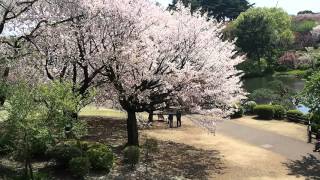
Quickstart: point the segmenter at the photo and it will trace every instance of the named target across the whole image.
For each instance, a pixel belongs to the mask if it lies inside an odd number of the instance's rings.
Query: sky
[[[274,7],[277,5],[277,1],[279,1],[278,3],[278,7],[280,7],[287,11],[289,14],[293,15],[297,14],[297,12],[304,10],[311,10],[314,12],[320,12],[320,0],[249,0],[250,3],[255,3],[255,6],[260,7]],[[166,6],[173,1],[171,0],[155,0]]]

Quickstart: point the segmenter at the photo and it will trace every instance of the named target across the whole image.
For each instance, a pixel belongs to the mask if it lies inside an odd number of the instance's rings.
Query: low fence
[[[298,123],[306,125],[309,125],[309,120],[307,118],[299,116],[293,115],[289,115],[291,114],[287,115],[286,114],[286,119],[292,122]],[[312,137],[315,138],[316,134],[315,132],[312,132]]]
[[[309,121],[309,120],[304,117],[293,115],[289,115],[291,114],[287,115],[286,116],[287,120],[294,122],[303,124],[308,125]]]

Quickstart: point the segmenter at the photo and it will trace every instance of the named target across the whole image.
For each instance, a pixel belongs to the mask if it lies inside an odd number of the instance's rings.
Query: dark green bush
[[[255,112],[253,111],[255,106],[257,106],[257,103],[253,101],[249,101],[244,104],[244,109],[246,114],[252,114]]]
[[[108,172],[109,172],[113,165],[114,159],[112,151],[105,145],[101,144],[96,144],[88,148],[87,154],[90,161],[93,169],[96,170],[105,170]]]
[[[312,124],[311,129],[312,127],[312,132],[316,132],[315,133],[320,129],[320,114],[316,113],[314,113],[310,115],[310,119]]]
[[[6,133],[2,134],[0,136],[0,155],[7,155],[9,152],[10,154],[11,148],[13,145],[12,138]]]
[[[35,138],[31,140],[31,151],[32,157],[38,158],[45,157],[47,149],[47,143],[49,143],[44,140],[45,139],[39,138]]]
[[[310,119],[312,123],[316,124],[320,124],[320,114],[316,113],[312,113],[310,116]]]
[[[124,153],[124,162],[131,165],[131,167],[133,167],[139,162],[140,156],[140,151],[139,147],[135,146],[129,146],[125,148]]]
[[[290,115],[298,117],[302,117],[304,115],[301,111],[297,110],[289,110],[288,112],[287,110],[287,115]]]
[[[76,158],[72,158],[69,163],[69,169],[73,176],[82,178],[83,177],[88,174],[91,166],[90,163],[89,159],[86,157],[74,157]]]
[[[312,132],[317,133],[318,131],[319,129],[320,131],[320,124],[312,124],[311,126],[311,130]]]
[[[82,155],[82,151],[77,147],[72,145],[61,143],[52,148],[53,149],[48,150],[48,156],[56,161],[59,165],[64,166],[68,165],[69,161],[73,158],[79,157]]]
[[[274,116],[274,109],[272,105],[258,105],[254,108],[254,112],[257,116],[258,114],[258,118],[265,119],[265,120],[269,120],[273,118]]]
[[[277,119],[284,119],[286,112],[285,108],[281,105],[273,105],[274,111],[274,118]]]

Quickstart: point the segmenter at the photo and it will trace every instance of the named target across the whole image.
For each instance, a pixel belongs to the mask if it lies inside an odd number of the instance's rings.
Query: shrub
[[[98,170],[105,170],[109,172],[113,165],[114,159],[112,152],[108,147],[102,144],[98,144],[88,148],[87,154],[91,164],[93,169]]]
[[[257,103],[253,101],[249,101],[245,103],[244,106],[245,113],[249,114],[253,114],[254,112],[254,110],[253,112],[254,108],[257,104]]]
[[[131,165],[132,169],[139,161],[140,157],[140,152],[139,147],[135,146],[129,146],[125,148],[124,153],[124,162]]]
[[[257,105],[254,109],[254,113],[257,114],[259,118],[268,120],[273,118],[274,116],[274,109],[272,105]]]
[[[320,124],[312,124],[311,126],[311,130],[312,132],[317,133],[318,131],[319,129],[320,131]]]
[[[249,95],[249,99],[258,103],[269,103],[273,101],[275,92],[274,91],[270,89],[260,88],[255,90]]]
[[[310,115],[310,121],[311,119],[312,127],[311,125],[312,132],[316,132],[315,133],[320,129],[320,114],[316,113],[312,113],[314,114]]]
[[[237,118],[241,118],[243,116],[244,112],[244,108],[240,105],[234,105],[235,110],[233,114],[231,116],[232,119]]]
[[[57,145],[48,151],[48,153],[49,157],[55,160],[59,165],[64,166],[68,165],[69,161],[73,158],[80,157],[82,154],[81,150],[78,147],[62,143]]]
[[[33,138],[31,141],[31,153],[32,157],[40,158],[38,157],[44,157],[46,156],[46,152],[48,148],[48,146],[47,146],[49,143],[48,139],[44,136],[40,136]]]
[[[284,117],[286,112],[285,108],[281,105],[273,105],[274,113],[274,118],[277,119],[283,119]]]
[[[74,157],[76,158],[72,158],[69,163],[69,169],[73,176],[78,177],[83,177],[89,173],[89,170],[91,166],[90,163],[89,159],[86,157]]]
[[[12,138],[6,133],[2,134],[1,133],[0,140],[0,155],[6,155],[11,151],[11,147],[13,146]]]
[[[296,122],[300,120],[298,119],[304,119],[304,115],[301,111],[297,110],[290,110],[285,114],[287,114],[287,118],[288,120]]]

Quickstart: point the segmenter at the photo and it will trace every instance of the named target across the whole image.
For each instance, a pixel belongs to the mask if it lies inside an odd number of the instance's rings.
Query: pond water
[[[250,93],[257,89],[264,88],[268,88],[268,83],[275,80],[279,80],[283,82],[283,84],[292,89],[293,91],[298,93],[299,92],[303,89],[305,84],[305,80],[300,79],[295,77],[289,77],[285,76],[281,77],[266,76],[264,77],[260,77],[245,79],[244,82],[244,88]],[[305,113],[307,113],[309,109],[305,106],[303,105],[300,105],[296,106],[297,109]]]

